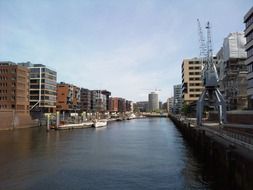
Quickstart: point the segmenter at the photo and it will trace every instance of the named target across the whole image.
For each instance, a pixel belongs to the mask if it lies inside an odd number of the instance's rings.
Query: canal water
[[[48,134],[43,128],[23,129],[12,131],[4,131],[0,132],[0,189],[34,189],[38,190],[73,189],[167,189],[211,189],[211,183],[207,181],[203,171],[203,164],[194,155],[192,151],[172,122],[167,118],[149,118],[143,119],[109,123],[108,127],[96,129],[92,128],[86,129],[78,129],[67,131],[50,131]]]

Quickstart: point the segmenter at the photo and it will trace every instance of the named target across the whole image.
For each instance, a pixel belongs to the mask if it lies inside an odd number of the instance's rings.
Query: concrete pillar
[[[50,115],[48,113],[47,118],[47,131],[51,130],[50,129]]]
[[[12,125],[12,129],[15,129],[16,125],[15,111],[16,110],[13,110],[12,115],[12,122],[13,120]]]
[[[59,117],[60,115],[58,110],[56,113],[56,128],[60,127],[59,126]]]
[[[86,112],[83,112],[82,115],[82,120],[83,122],[87,120],[86,116]]]

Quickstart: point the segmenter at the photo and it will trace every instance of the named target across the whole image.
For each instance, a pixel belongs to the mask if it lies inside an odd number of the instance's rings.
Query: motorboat
[[[94,124],[93,123],[92,121],[86,121],[82,123],[81,123],[85,129],[85,127],[90,127]]]
[[[93,122],[90,122],[86,121],[86,122],[75,124],[69,124],[61,125],[56,129],[60,130],[73,129],[84,128],[91,127],[93,124]]]
[[[96,128],[103,127],[107,126],[107,120],[96,120],[94,121],[92,126]]]

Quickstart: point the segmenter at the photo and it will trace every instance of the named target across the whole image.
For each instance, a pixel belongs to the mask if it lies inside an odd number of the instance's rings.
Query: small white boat
[[[129,121],[131,119],[135,119],[136,117],[136,115],[135,114],[131,114],[129,118],[128,117]]]
[[[70,124],[60,125],[58,128],[58,130],[74,129],[77,129],[91,127],[93,124],[93,122],[82,122],[84,123],[74,124]]]
[[[73,129],[73,126],[74,128],[75,124],[64,124],[66,125],[61,125],[56,129],[60,130],[64,130]]]
[[[93,123],[93,127],[97,128],[101,127],[105,127],[107,124],[107,120],[95,120]]]
[[[85,127],[89,127],[93,125],[93,122],[89,121],[86,121],[80,124],[84,125],[82,126]]]

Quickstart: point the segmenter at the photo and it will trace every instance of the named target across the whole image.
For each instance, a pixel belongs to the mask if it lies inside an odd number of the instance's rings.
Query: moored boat
[[[82,122],[84,123],[74,124],[69,124],[61,125],[56,129],[61,130],[73,129],[84,128],[91,127],[93,124],[93,122]]]
[[[92,126],[96,128],[103,127],[107,126],[107,120],[96,120],[94,121]]]
[[[83,128],[90,127],[94,124],[93,123],[92,121],[86,121],[80,124],[84,125],[83,126]]]

